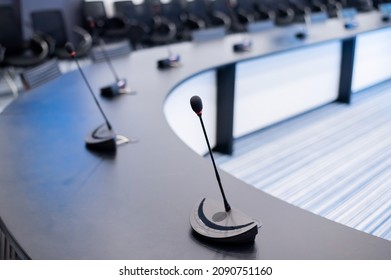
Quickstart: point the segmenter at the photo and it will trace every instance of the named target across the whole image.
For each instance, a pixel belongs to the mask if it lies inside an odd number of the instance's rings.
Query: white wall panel
[[[234,137],[239,137],[282,120],[319,106],[333,101],[337,98],[339,79],[341,55],[341,43],[336,41],[324,44],[283,53],[237,64],[235,96]]]
[[[352,91],[356,92],[391,78],[391,28],[371,32],[369,33],[358,35],[356,42],[356,49],[354,67],[352,85]]]

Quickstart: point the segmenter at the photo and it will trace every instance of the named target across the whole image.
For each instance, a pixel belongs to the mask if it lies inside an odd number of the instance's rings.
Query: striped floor
[[[391,81],[354,95],[351,105],[331,104],[239,139],[234,142],[234,156],[215,155],[219,167],[251,185],[292,204],[340,223],[386,239],[391,240]]]

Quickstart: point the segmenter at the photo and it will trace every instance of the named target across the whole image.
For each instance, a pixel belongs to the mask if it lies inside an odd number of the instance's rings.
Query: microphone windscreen
[[[203,106],[201,98],[198,96],[193,96],[192,98],[191,96],[190,102],[192,110],[198,115],[200,115],[202,114]]]
[[[66,50],[71,56],[74,55],[75,52],[73,44],[71,42],[67,42],[65,45],[65,48]]]

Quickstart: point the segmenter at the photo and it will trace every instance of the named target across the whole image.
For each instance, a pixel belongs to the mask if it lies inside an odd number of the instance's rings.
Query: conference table
[[[0,116],[0,216],[10,235],[23,250],[27,258],[36,259],[274,259],[391,259],[391,242],[337,223],[296,207],[255,188],[220,170],[221,178],[230,204],[263,223],[253,243],[240,246],[230,246],[204,242],[192,233],[189,218],[194,205],[203,197],[221,199],[210,160],[194,151],[172,128],[163,109],[167,100],[180,85],[202,73],[242,62],[319,45],[328,42],[343,42],[363,33],[390,28],[391,24],[382,22],[377,11],[358,15],[359,28],[346,30],[340,20],[334,19],[311,27],[309,36],[304,41],[294,37],[292,27],[278,27],[252,34],[253,47],[251,51],[239,54],[232,51],[232,45],[243,39],[243,34],[234,34],[205,42],[184,42],[171,45],[171,51],[181,56],[181,66],[173,69],[157,70],[157,60],[167,57],[168,51],[166,46],[134,51],[130,55],[112,60],[119,73],[137,93],[109,98],[99,97],[99,88],[114,82],[105,62],[88,65],[83,68],[101,105],[117,133],[138,141],[119,146],[115,154],[105,154],[87,150],[84,143],[85,136],[104,121],[78,71],[72,71],[42,86],[22,94]],[[198,124],[189,128],[199,133],[199,141],[205,143]],[[196,117],[187,101],[183,107]]]

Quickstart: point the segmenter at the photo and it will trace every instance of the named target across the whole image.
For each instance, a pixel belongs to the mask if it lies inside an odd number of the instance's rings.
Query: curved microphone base
[[[308,32],[303,30],[304,31],[300,31],[295,34],[295,37],[299,39],[304,39],[308,37]]]
[[[115,152],[118,145],[125,143],[129,141],[126,137],[118,135],[112,130],[108,129],[107,125],[108,124],[104,123],[91,132],[86,138],[85,142],[88,149],[96,151],[109,152]]]
[[[108,86],[101,88],[100,91],[101,95],[105,97],[113,97],[124,94],[135,94],[134,90],[133,92],[128,86],[127,88],[127,80],[125,79],[121,79],[116,82]]]
[[[181,65],[180,62],[180,56],[178,55],[169,55],[169,57],[164,59],[161,59],[157,61],[157,65],[158,69],[166,69],[179,67]]]
[[[344,24],[345,29],[354,29],[358,27],[359,25],[357,21],[355,20],[349,20],[351,21],[346,21]]]
[[[244,40],[241,42],[233,45],[233,51],[237,53],[247,52],[251,51],[252,47],[252,41],[250,40]]]
[[[233,208],[228,212],[225,211],[223,204],[214,200],[204,198],[195,206],[190,216],[190,223],[193,230],[197,235],[209,241],[224,243],[234,244],[254,242],[255,237],[261,224],[243,213]]]

